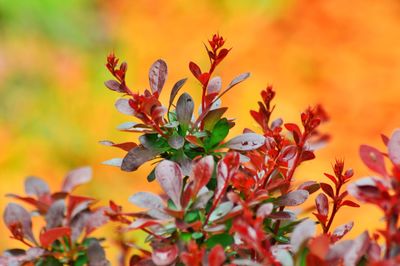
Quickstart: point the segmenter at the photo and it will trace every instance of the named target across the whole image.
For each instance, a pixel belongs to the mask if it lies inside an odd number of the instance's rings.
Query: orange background
[[[160,57],[168,62],[169,76],[162,98],[165,102],[175,81],[184,77],[191,77],[184,89],[199,98],[199,87],[188,71],[188,63],[191,59],[203,67],[208,63],[203,44],[215,31],[225,36],[232,51],[217,72],[227,84],[237,74],[247,71],[252,72],[252,77],[225,96],[223,104],[230,107],[228,115],[237,118],[237,125],[233,133],[239,133],[243,127],[257,128],[247,110],[256,108],[260,90],[273,83],[277,93],[275,117],[281,117],[287,122],[292,121],[299,122],[299,113],[309,105],[322,103],[331,117],[331,122],[322,129],[331,133],[332,140],[327,147],[317,153],[317,159],[302,166],[295,176],[299,179],[323,180],[323,172],[330,171],[330,164],[336,158],[344,158],[347,166],[355,168],[355,177],[366,176],[369,172],[358,157],[359,144],[368,143],[382,148],[379,133],[390,134],[400,123],[400,3],[395,0],[337,0],[333,1],[301,0],[279,0],[249,1],[245,0],[195,1],[172,0],[168,1],[98,1],[80,0],[58,1],[47,0],[35,1],[0,1],[0,195],[10,192],[23,193],[23,181],[26,175],[37,175],[47,180],[53,189],[59,188],[63,175],[70,169],[83,165],[91,165],[94,169],[94,178],[91,183],[77,191],[104,200],[113,199],[130,209],[135,210],[127,201],[128,196],[138,191],[149,190],[158,191],[158,185],[144,181],[149,169],[145,167],[134,173],[127,173],[99,164],[106,159],[123,156],[121,151],[97,145],[97,141],[107,139],[118,141],[134,140],[136,136],[116,131],[115,127],[122,122],[132,120],[114,110],[113,104],[118,95],[104,88],[103,81],[110,78],[104,67],[105,58],[110,50],[129,62],[128,79],[133,89],[142,90],[148,86],[147,72],[151,63]],[[344,209],[334,225],[353,219],[356,224],[352,235],[380,226],[380,214],[374,207],[365,206],[359,209]],[[0,222],[0,250],[19,244],[9,240],[4,224]],[[112,239],[113,231],[112,225],[99,233],[105,233]],[[0,210],[9,200],[0,196]],[[111,247],[106,250],[114,255],[115,249]]]

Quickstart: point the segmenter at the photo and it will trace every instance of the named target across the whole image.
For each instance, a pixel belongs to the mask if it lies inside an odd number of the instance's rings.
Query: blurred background
[[[59,188],[63,177],[68,170],[83,165],[91,165],[94,170],[94,177],[91,183],[77,191],[102,199],[103,204],[112,198],[130,210],[135,210],[126,200],[134,192],[146,190],[158,191],[158,184],[145,182],[149,167],[143,167],[135,173],[125,173],[116,168],[101,165],[102,161],[123,155],[122,151],[98,145],[98,141],[108,139],[116,141],[134,140],[136,136],[116,131],[115,126],[132,118],[119,114],[112,106],[118,95],[104,87],[103,82],[111,78],[104,66],[106,56],[111,50],[129,63],[128,79],[131,87],[140,90],[148,87],[147,68],[158,58],[166,59],[169,67],[169,76],[162,99],[167,100],[169,88],[180,78],[191,77],[184,89],[197,97],[201,96],[199,86],[189,73],[188,62],[192,60],[203,66],[209,63],[202,43],[217,31],[227,39],[227,46],[234,48],[218,70],[226,84],[237,74],[247,71],[252,72],[252,77],[225,96],[223,104],[230,107],[228,115],[237,118],[236,134],[246,127],[258,130],[247,110],[256,109],[260,91],[271,83],[277,92],[275,117],[281,117],[286,121],[300,122],[299,115],[307,106],[322,103],[332,119],[322,130],[331,132],[332,140],[327,147],[317,153],[317,159],[304,164],[296,174],[297,179],[324,179],[323,172],[329,172],[334,158],[344,158],[348,167],[354,168],[356,178],[369,174],[358,157],[359,144],[368,143],[383,149],[379,133],[391,134],[393,129],[400,126],[400,2],[396,0],[352,0],[319,1],[315,0],[248,0],[190,1],[179,0],[153,1],[70,0],[66,1],[44,0],[0,0],[0,210],[9,200],[3,196],[8,192],[23,193],[23,180],[28,174],[43,177],[54,190]],[[365,206],[359,209],[343,209],[335,226],[353,219],[356,223],[351,235],[381,226],[381,215],[374,207]],[[0,225],[0,250],[19,244],[8,238],[8,232],[1,220]],[[109,227],[99,233],[113,239],[113,228]],[[107,252],[115,257],[115,248],[108,245]]]

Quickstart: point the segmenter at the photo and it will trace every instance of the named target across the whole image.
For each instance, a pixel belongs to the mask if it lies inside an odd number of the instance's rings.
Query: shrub
[[[127,62],[120,63],[113,53],[108,56],[106,66],[115,79],[104,82],[107,88],[123,95],[115,104],[118,111],[136,118],[138,122],[126,122],[118,127],[121,131],[141,133],[139,143],[102,141],[102,144],[119,148],[127,152],[124,158],[115,158],[104,162],[127,171],[134,171],[150,160],[156,165],[146,178],[150,182],[157,182],[163,191],[161,195],[140,191],[128,198],[131,203],[144,210],[140,212],[126,212],[116,203],[111,200],[109,206],[93,207],[96,202],[93,198],[71,195],[73,188],[90,180],[90,168],[77,169],[68,174],[60,191],[52,194],[43,180],[31,177],[25,181],[25,190],[29,197],[9,195],[34,207],[34,212],[45,218],[46,224],[40,232],[39,241],[33,236],[31,214],[20,205],[11,202],[4,211],[4,220],[13,238],[27,244],[28,250],[15,249],[5,251],[0,262],[5,265],[109,265],[100,240],[89,236],[95,229],[109,222],[117,223],[119,234],[126,234],[137,229],[146,232],[150,250],[130,243],[121,243],[122,251],[121,264],[138,265],[215,265],[397,265],[400,261],[400,238],[398,227],[400,183],[400,130],[395,131],[391,137],[381,136],[388,149],[387,154],[367,145],[360,146],[360,155],[366,166],[381,177],[368,177],[346,185],[353,178],[353,170],[345,168],[344,160],[335,160],[331,173],[325,173],[328,182],[308,181],[295,187],[293,177],[298,166],[315,158],[314,151],[328,142],[329,136],[320,130],[320,125],[329,118],[321,106],[306,109],[301,115],[301,124],[285,123],[281,119],[271,120],[275,92],[271,86],[262,91],[258,109],[249,112],[261,129],[259,133],[246,129],[238,136],[227,139],[230,130],[235,125],[234,120],[224,117],[227,107],[222,107],[221,98],[230,90],[249,77],[249,73],[239,74],[223,89],[221,78],[213,75],[218,66],[230,52],[221,36],[215,34],[205,47],[211,64],[205,72],[194,62],[189,62],[189,69],[201,86],[201,100],[197,116],[193,98],[187,93],[183,93],[176,99],[187,79],[180,79],[172,88],[168,105],[163,105],[159,99],[168,75],[167,65],[161,58],[151,65],[149,72],[149,89],[141,93],[134,93],[126,84]],[[377,205],[383,212],[387,227],[371,234],[366,231],[353,240],[341,240],[353,227],[352,221],[333,229],[331,224],[339,210],[344,207],[354,208],[359,207],[348,194],[363,202]],[[308,201],[309,195],[318,192],[311,217],[299,218],[295,208]],[[389,172],[385,165],[385,160],[393,163]],[[379,241],[380,236],[385,240],[382,246]]]

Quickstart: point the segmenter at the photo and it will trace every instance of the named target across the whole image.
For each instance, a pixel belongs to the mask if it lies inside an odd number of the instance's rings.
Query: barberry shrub
[[[192,61],[188,67],[201,88],[201,99],[196,113],[194,99],[187,93],[179,94],[187,79],[181,79],[173,85],[167,105],[163,105],[159,99],[167,79],[168,69],[166,63],[159,58],[149,69],[149,88],[142,93],[133,92],[126,83],[127,63],[120,63],[114,54],[108,55],[106,67],[115,79],[104,82],[107,88],[122,95],[114,104],[119,112],[136,118],[136,122],[127,122],[117,127],[122,131],[140,133],[139,142],[115,143],[111,141],[100,141],[104,145],[120,148],[126,152],[125,157],[111,159],[103,163],[119,167],[124,171],[134,171],[150,160],[154,167],[147,177],[148,182],[157,182],[163,191],[161,195],[140,191],[131,196],[128,201],[143,210],[139,212],[127,212],[111,199],[108,206],[95,207],[96,202],[93,198],[71,195],[73,188],[90,180],[90,171],[87,167],[75,170],[68,174],[60,192],[51,193],[43,180],[29,177],[24,185],[28,197],[8,195],[35,207],[32,213],[12,202],[4,210],[4,220],[13,238],[25,244],[28,248],[6,250],[0,260],[3,265],[108,265],[101,239],[90,237],[91,232],[109,222],[117,223],[121,251],[119,265],[208,265],[212,266],[229,265],[398,265],[400,261],[400,237],[398,225],[400,189],[400,130],[395,131],[391,137],[381,136],[388,149],[387,154],[367,145],[360,146],[360,155],[366,166],[381,177],[368,177],[346,185],[353,178],[353,170],[345,168],[344,160],[335,160],[331,173],[324,173],[328,181],[310,180],[300,184],[294,179],[296,170],[302,163],[315,159],[315,150],[323,146],[329,139],[329,135],[321,132],[320,125],[329,119],[322,106],[308,107],[300,116],[301,123],[284,123],[282,119],[270,120],[275,107],[273,103],[275,92],[271,86],[262,91],[257,110],[251,110],[250,114],[259,126],[259,133],[246,128],[239,136],[226,139],[235,121],[224,116],[228,108],[221,104],[222,96],[249,77],[249,73],[240,74],[224,87],[220,77],[213,75],[216,69],[232,50],[224,47],[225,41],[220,35],[214,35],[205,47],[211,64],[205,70]],[[383,211],[386,227],[370,234],[366,231],[352,241],[341,239],[353,228],[353,220],[332,229],[333,220],[341,208],[358,208],[351,196],[360,201],[377,205]],[[122,239],[133,230],[145,231],[148,247],[141,247]],[[39,241],[33,236],[31,217],[33,213],[43,217],[47,224],[40,230]],[[316,194],[312,212],[302,211],[300,206],[304,204],[312,193]],[[386,170],[385,161],[392,162],[391,171]]]

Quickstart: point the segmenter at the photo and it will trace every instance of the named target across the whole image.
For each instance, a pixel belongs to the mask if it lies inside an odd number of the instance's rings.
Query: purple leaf
[[[176,82],[171,91],[169,102],[169,106],[168,111],[173,102],[177,94],[182,87],[185,83],[187,80],[187,78],[183,78],[185,79],[182,79],[177,82]]]
[[[192,98],[189,94],[185,93],[183,93],[179,98],[176,106],[176,110],[177,120],[183,125],[188,125],[191,121],[194,109],[194,103]]]
[[[110,219],[108,215],[106,215],[106,211],[110,209],[107,207],[101,207],[90,213],[90,215],[86,222],[86,233],[87,235],[93,232],[94,231],[98,228],[104,225],[109,222]]]
[[[217,206],[210,216],[209,221],[212,222],[222,218],[226,215],[231,211],[233,207],[233,203],[230,201],[226,201]]]
[[[57,227],[61,227],[65,216],[65,211],[66,209],[64,200],[56,200],[50,207],[47,212],[45,217],[46,223],[46,228],[48,229]]]
[[[104,83],[104,84],[107,88],[113,91],[120,92],[120,93],[124,93],[125,91],[123,87],[122,87],[120,83],[114,80],[109,80]]]
[[[4,222],[8,228],[16,238],[21,237],[25,238],[34,243],[36,243],[32,231],[32,225],[31,216],[28,211],[21,206],[17,204],[13,203],[9,203],[6,207],[3,214],[3,218]]]
[[[278,198],[277,199],[275,202],[276,205],[281,206],[296,206],[301,204],[304,202],[305,202],[309,195],[308,191],[304,190],[297,190],[290,192]]]
[[[211,79],[210,80],[207,87],[207,94],[217,93],[221,90],[222,82],[221,77],[218,77],[218,76]]]
[[[292,220],[296,219],[296,215],[292,212],[286,211],[277,211],[279,212],[272,213],[267,216],[267,218],[279,220]]]
[[[238,136],[234,138],[227,142],[226,146],[231,149],[236,150],[243,151],[247,151],[254,150],[264,145],[265,143],[265,137],[261,135],[254,133],[245,133],[243,134]]]
[[[158,59],[157,61],[153,63],[149,70],[149,81],[151,89],[153,93],[158,92],[158,94],[160,94],[166,80],[168,72],[167,68],[167,64],[162,59]]]
[[[36,177],[28,177],[25,181],[25,193],[29,195],[38,197],[39,198],[43,196],[48,195],[50,194],[50,190],[46,182]]]
[[[139,192],[129,197],[129,202],[141,208],[152,209],[162,209],[164,204],[163,205],[163,200],[157,195],[152,193],[146,192]]]
[[[369,236],[367,232],[365,231],[359,236],[354,240],[350,248],[345,251],[344,256],[344,265],[357,265],[358,262],[361,258],[367,251],[369,244]]]
[[[385,167],[384,158],[381,152],[375,148],[365,145],[361,145],[359,151],[360,156],[362,160],[367,167],[373,171],[382,175],[384,176],[388,175]]]
[[[173,135],[168,139],[168,143],[172,148],[177,150],[182,148],[184,146],[185,140],[182,136],[175,134],[177,135]]]
[[[320,215],[327,216],[329,212],[329,206],[328,199],[326,195],[322,193],[321,193],[316,197],[315,202],[317,210]]]
[[[315,181],[307,181],[303,183],[297,188],[299,189],[306,190],[311,194],[319,190],[320,186],[320,184]]]
[[[199,161],[194,164],[192,177],[194,186],[193,189],[192,194],[193,196],[197,196],[198,192],[205,186],[206,186],[210,179],[211,179],[214,169],[214,159],[212,155],[210,155],[200,159]]]
[[[120,124],[117,128],[118,130],[132,132],[139,132],[150,131],[151,129],[146,125],[134,122],[127,122]]]
[[[345,235],[353,228],[354,222],[351,221],[347,223],[339,226],[336,228],[334,230],[332,234],[337,240],[339,240]]]
[[[174,162],[168,160],[164,160],[158,164],[155,170],[155,175],[157,180],[161,186],[164,191],[169,197],[173,202],[179,211],[181,208],[181,202],[180,202],[182,187],[182,173],[180,168],[178,164]]]
[[[293,231],[291,237],[290,241],[292,248],[293,253],[297,253],[304,242],[308,240],[310,238],[314,236],[316,230],[315,225],[315,223],[311,220],[305,220],[296,226]]]
[[[248,72],[244,73],[243,73],[234,78],[231,82],[228,87],[228,89],[233,88],[231,87],[235,86],[243,81],[249,77],[250,77],[250,73]]]
[[[92,240],[92,241],[89,246],[87,252],[88,262],[88,266],[107,266],[111,265],[109,261],[106,258],[105,252],[103,248],[100,244],[98,240]]]
[[[288,145],[283,148],[280,154],[279,159],[285,162],[286,162],[294,158],[297,153],[298,149],[296,145]]]
[[[84,184],[90,181],[91,179],[92,173],[92,169],[89,167],[82,167],[76,169],[69,172],[65,178],[63,183],[62,190],[64,192],[70,192],[75,188],[80,185]]]
[[[342,260],[345,255],[351,247],[353,244],[353,240],[343,240],[345,241],[340,241],[335,243],[335,244],[330,246],[329,250],[325,258],[332,265],[338,265]]]
[[[167,246],[153,250],[152,255],[152,260],[154,264],[158,266],[162,266],[173,265],[175,260],[178,256],[179,248],[175,245],[170,245],[172,246]]]
[[[122,162],[121,169],[124,171],[128,171],[128,172],[137,170],[142,164],[152,159],[159,154],[159,151],[146,149],[143,145],[140,145],[132,149],[127,153]]]
[[[129,104],[129,100],[124,98],[120,98],[115,102],[115,106],[118,111],[123,114],[128,115],[134,116],[136,112],[135,111]]]
[[[121,167],[123,159],[121,158],[115,158],[102,162],[102,164],[112,166]]]
[[[400,129],[397,129],[392,135],[388,143],[388,149],[389,157],[395,166],[400,166]]]
[[[262,205],[257,209],[257,217],[261,217],[263,218],[271,214],[271,213],[273,209],[273,204],[271,203],[266,203]]]

